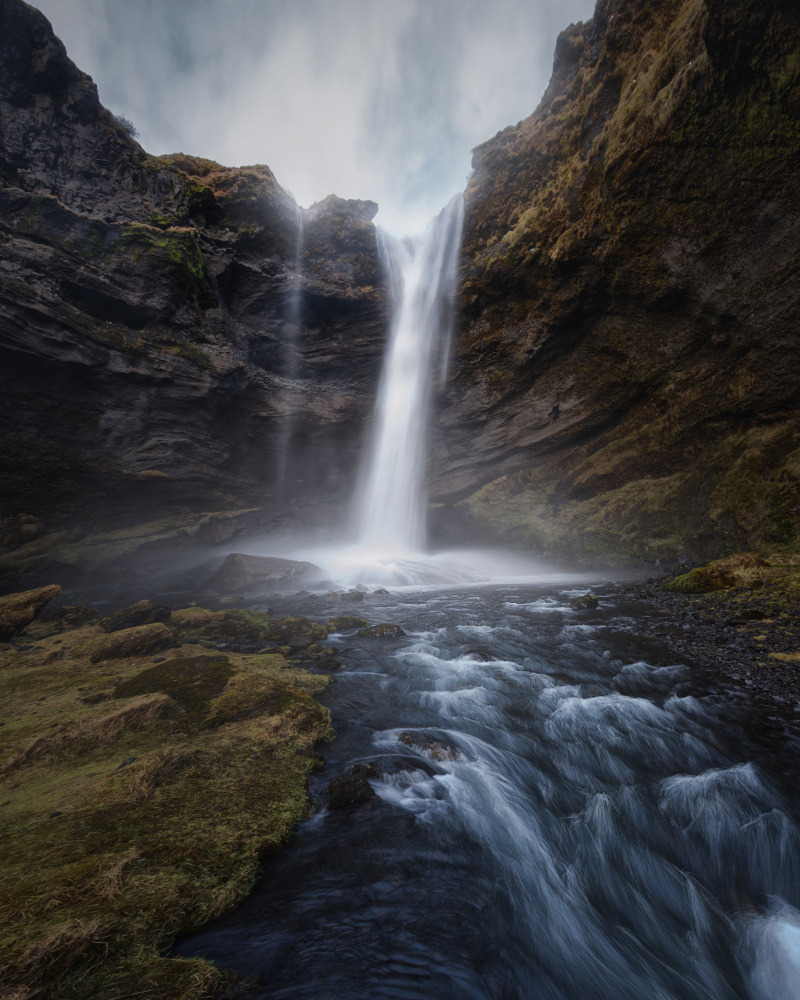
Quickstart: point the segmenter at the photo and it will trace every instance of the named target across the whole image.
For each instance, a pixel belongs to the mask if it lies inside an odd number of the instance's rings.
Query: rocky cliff
[[[436,522],[440,539],[464,532],[571,559],[624,561],[706,557],[764,543],[785,544],[796,540],[800,510],[800,64],[800,5],[791,0],[599,0],[592,21],[568,27],[558,38],[551,84],[535,113],[476,149],[466,203],[460,343],[449,387],[441,402],[434,462],[434,499],[444,505]]]
[[[77,520],[85,527],[136,520],[166,513],[265,505],[269,515],[301,505],[308,497],[340,500],[357,458],[363,425],[371,409],[387,326],[384,288],[372,220],[377,205],[333,198],[301,211],[265,165],[235,169],[183,154],[155,157],[147,155],[112,114],[102,107],[93,81],[73,65],[44,15],[19,0],[0,0],[0,365],[3,373],[0,450],[4,473],[0,496],[8,545]]]

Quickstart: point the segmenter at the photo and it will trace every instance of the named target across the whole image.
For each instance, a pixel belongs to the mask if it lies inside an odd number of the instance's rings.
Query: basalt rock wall
[[[605,562],[708,557],[747,546],[796,543],[800,505],[800,4],[787,0],[599,0],[592,21],[571,26],[558,38],[551,84],[535,113],[476,149],[467,191],[459,341],[449,384],[439,404],[432,469],[435,528],[440,541],[467,535],[573,560]]]
[[[100,101],[93,81],[73,65],[43,14],[18,0],[0,0],[0,366],[4,385],[0,407],[0,457],[4,470],[0,501],[11,546],[16,523],[41,524],[41,531],[80,521],[86,529],[178,512],[262,506],[269,518],[319,500],[335,503],[345,498],[374,396],[387,328],[386,297],[373,224],[376,204],[332,198],[301,211],[265,165],[232,169],[190,155],[148,156]]]

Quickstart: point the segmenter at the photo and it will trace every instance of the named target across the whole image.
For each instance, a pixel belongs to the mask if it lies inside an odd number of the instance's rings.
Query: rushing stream
[[[648,611],[608,587],[596,612],[573,612],[565,587],[497,586],[413,591],[371,600],[365,609],[373,620],[399,622],[409,634],[400,640],[333,637],[344,663],[326,696],[338,731],[313,786],[318,791],[358,761],[391,760],[386,773],[370,781],[378,797],[356,808],[318,811],[283,854],[267,864],[264,880],[240,909],[182,946],[182,954],[203,954],[260,980],[262,998],[425,998],[608,1000],[736,998],[780,999],[800,997],[800,869],[797,805],[765,764],[740,715],[745,711],[631,632]]]
[[[267,864],[264,878],[241,909],[180,946],[180,955],[205,955],[260,981],[254,996],[284,1000],[635,1000],[797,1000],[800,995],[800,871],[797,804],[753,736],[745,706],[714,690],[714,683],[637,639],[635,626],[654,611],[632,605],[621,589],[608,585],[596,611],[571,610],[569,583],[554,578],[492,584],[466,582],[510,577],[483,554],[424,555],[424,481],[427,401],[435,354],[446,338],[448,296],[457,263],[462,207],[456,198],[419,241],[382,241],[397,304],[357,509],[357,546],[347,550],[303,553],[341,583],[391,587],[357,605],[336,609],[403,626],[404,639],[331,637],[342,664],[325,697],[338,733],[312,786],[320,808],[284,853]],[[357,806],[329,809],[328,784],[360,764],[375,795]],[[322,595],[279,601],[275,613],[330,617],[333,607]]]

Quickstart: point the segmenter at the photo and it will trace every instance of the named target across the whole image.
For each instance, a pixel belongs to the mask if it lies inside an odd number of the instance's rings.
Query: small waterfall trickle
[[[379,246],[389,277],[395,307],[390,338],[379,387],[374,431],[365,466],[364,485],[357,503],[360,544],[375,551],[420,553],[424,548],[426,528],[424,486],[430,389],[437,353],[446,360],[455,273],[459,254],[463,216],[463,198],[458,194],[419,238],[401,240],[379,230]]]
[[[304,215],[301,206],[295,205],[295,244],[293,268],[284,297],[284,314],[282,326],[282,337],[283,353],[281,371],[283,388],[281,395],[284,414],[276,450],[275,482],[278,493],[283,493],[287,487],[287,478],[293,441],[294,421],[297,407],[295,385],[298,373],[298,359],[302,312],[302,257],[304,245]]]

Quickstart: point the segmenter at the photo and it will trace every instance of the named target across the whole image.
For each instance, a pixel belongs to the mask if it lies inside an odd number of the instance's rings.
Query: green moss
[[[199,656],[167,660],[163,663],[150,667],[115,686],[113,698],[123,698],[158,692],[167,694],[191,715],[207,712],[211,699],[222,693],[234,671],[226,657]]]
[[[286,842],[295,823],[310,812],[304,782],[314,765],[313,745],[331,734],[327,712],[308,696],[323,689],[327,679],[290,667],[281,655],[206,657],[198,646],[184,646],[175,659],[147,666],[137,656],[96,665],[74,655],[79,644],[68,630],[22,652],[0,647],[0,691],[6,724],[0,731],[0,750],[6,785],[0,820],[0,848],[3,854],[2,891],[7,918],[0,933],[0,990],[6,995],[38,995],[64,1000],[151,994],[167,1000],[198,1000],[215,996],[232,985],[232,979],[203,960],[164,959],[161,954],[174,937],[224,913],[251,889],[261,857]],[[214,719],[214,725],[186,727],[188,719]]]
[[[210,611],[200,608],[186,608],[174,612],[170,620],[170,627],[181,641],[190,642],[201,640],[216,642],[229,640],[246,643],[266,643],[271,638],[275,625],[274,621],[269,615],[250,610]]]

